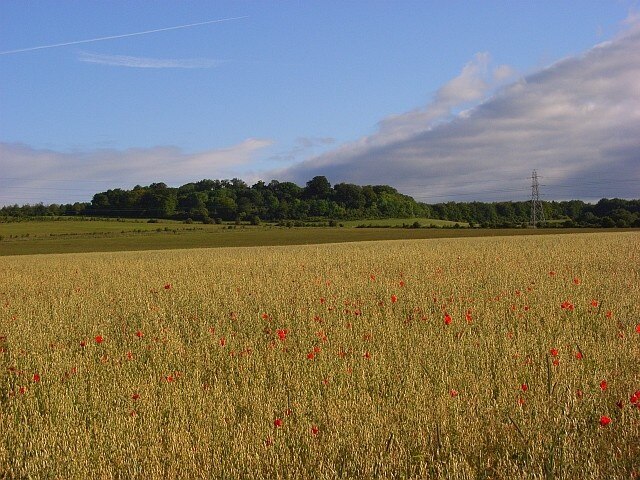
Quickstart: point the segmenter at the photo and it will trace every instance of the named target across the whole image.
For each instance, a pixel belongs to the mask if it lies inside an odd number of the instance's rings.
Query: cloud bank
[[[154,182],[164,182],[175,186],[206,178],[231,178],[239,176],[239,172],[250,171],[258,153],[271,145],[272,141],[266,139],[250,138],[226,148],[193,153],[186,153],[176,147],[166,146],[122,150],[104,149],[81,152],[59,152],[51,150],[38,149],[22,144],[0,142],[0,156],[3,168],[0,178],[0,205],[34,203],[65,203],[77,201],[89,201],[94,193],[112,188],[131,188],[136,184],[147,185]]]
[[[583,55],[564,59],[542,70],[513,81],[514,71],[504,64],[492,69],[488,54],[480,53],[463,68],[461,74],[440,88],[426,107],[383,119],[374,134],[293,166],[266,175],[302,183],[316,175],[325,175],[332,182],[351,182],[361,184],[390,184],[420,200],[435,202],[451,200],[500,200],[524,198],[530,193],[530,175],[536,168],[543,181],[542,193],[549,199],[577,198],[591,200],[607,196],[638,198],[640,191],[640,28],[636,26],[614,40],[596,46]]]

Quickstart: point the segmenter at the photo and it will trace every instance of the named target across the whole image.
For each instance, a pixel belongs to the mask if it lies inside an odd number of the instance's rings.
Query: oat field
[[[0,257],[0,478],[121,479],[194,478],[526,478],[635,479],[640,475],[640,234],[635,232],[568,235],[371,242],[321,245]]]

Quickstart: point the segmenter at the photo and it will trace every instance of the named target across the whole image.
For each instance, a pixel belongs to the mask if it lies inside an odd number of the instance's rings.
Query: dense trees
[[[560,202],[554,201],[543,203],[546,220],[564,220],[564,226],[605,227],[640,227],[640,200],[608,199],[602,199],[595,204],[589,204],[578,200],[564,201]],[[433,218],[456,221],[463,221],[489,227],[505,227],[522,225],[529,222],[531,209],[530,201],[521,202],[504,202],[486,203],[476,202],[462,203],[450,202],[431,205]]]
[[[416,202],[411,198],[386,185],[369,186],[341,183],[332,186],[324,176],[316,176],[301,187],[291,182],[273,180],[268,183],[260,181],[251,187],[240,179],[224,180],[203,180],[174,188],[162,183],[154,183],[148,186],[136,185],[132,190],[114,189],[96,193],[90,203],[12,206],[0,208],[0,217],[67,216],[102,216],[109,217],[190,219],[202,221],[226,220],[270,221],[322,219],[326,220],[423,217],[462,222],[489,227],[524,226],[530,219],[530,202],[451,202],[429,205]],[[640,227],[640,200],[603,199],[594,205],[577,200],[558,202],[544,202],[545,217],[550,220],[561,220],[565,226]]]
[[[95,194],[90,205],[86,206],[83,213],[87,215],[117,217],[191,218],[195,220],[219,219],[224,220],[243,220],[257,218],[268,221],[321,219],[362,219],[367,218],[424,216],[427,208],[388,186],[361,186],[343,183],[332,187],[325,176],[316,176],[302,188],[294,183],[273,180],[267,184],[261,181],[250,187],[241,180],[202,180],[198,182],[185,184],[178,188],[170,188],[161,183],[143,187],[137,186],[131,191],[116,189]]]

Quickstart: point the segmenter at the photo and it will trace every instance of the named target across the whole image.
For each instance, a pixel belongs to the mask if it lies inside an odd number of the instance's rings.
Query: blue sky
[[[138,2],[4,1],[0,3],[0,204],[88,201],[96,191],[162,181],[173,186],[205,178],[242,178],[247,181],[292,180],[302,185],[315,175],[326,175],[332,183],[390,184],[422,201],[526,199],[531,171],[536,167],[545,184],[543,192],[548,199],[617,197],[637,198],[640,191],[640,57],[638,1],[479,1],[199,2]],[[221,22],[170,29],[215,20]]]

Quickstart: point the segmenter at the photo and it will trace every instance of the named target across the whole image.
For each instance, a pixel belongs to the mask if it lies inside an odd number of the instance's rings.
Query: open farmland
[[[65,220],[36,220],[0,223],[0,256],[60,253],[73,253],[201,248],[295,245],[383,240],[408,240],[467,237],[560,234],[611,231],[630,231],[625,229],[550,228],[487,229],[465,228],[384,228],[420,221],[422,225],[455,225],[455,223],[429,219],[388,219],[345,222],[344,228],[320,227],[289,228],[268,224],[253,226],[186,224],[173,221],[161,221],[157,224],[144,221],[98,220]],[[375,228],[356,228],[358,224],[371,225]]]
[[[414,240],[304,246],[236,248],[1,257],[0,264],[0,478],[374,478],[636,478],[640,464],[640,234],[626,233]]]

